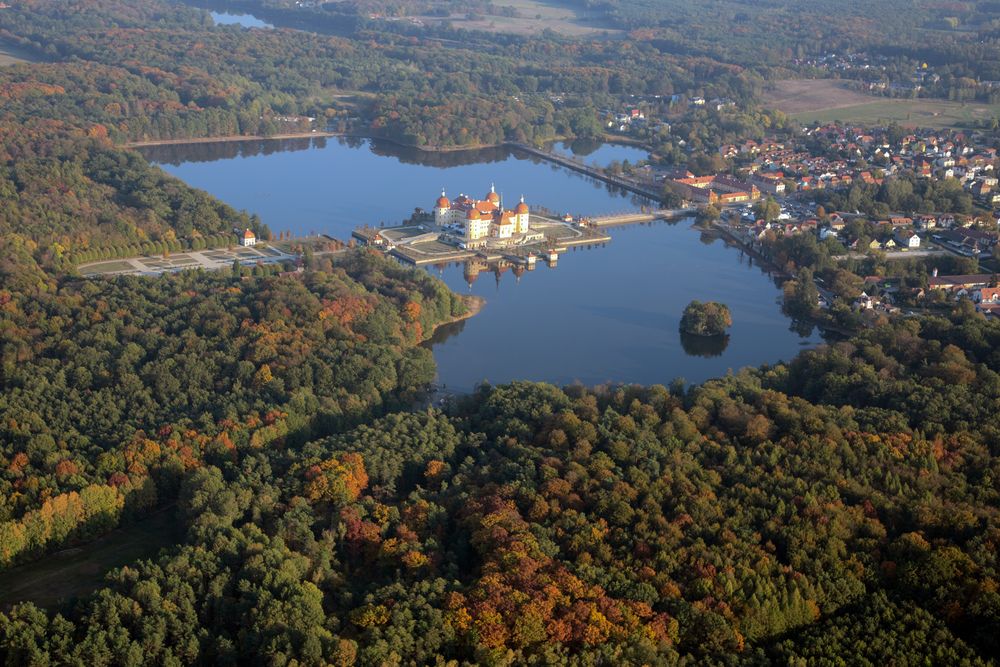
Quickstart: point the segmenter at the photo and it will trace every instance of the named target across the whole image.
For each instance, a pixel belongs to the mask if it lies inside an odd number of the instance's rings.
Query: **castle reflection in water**
[[[476,281],[491,275],[495,280],[498,288],[505,274],[510,273],[518,283],[525,274],[535,271],[538,265],[543,263],[552,270],[558,266],[558,254],[553,253],[535,263],[526,264],[513,262],[506,259],[491,261],[477,258],[461,262],[442,262],[426,266],[439,276],[443,277],[448,268],[454,266],[462,267],[463,277],[470,290]]]

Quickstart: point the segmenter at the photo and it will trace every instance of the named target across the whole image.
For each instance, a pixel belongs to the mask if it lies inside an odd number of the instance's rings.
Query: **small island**
[[[680,323],[680,332],[691,335],[707,337],[723,335],[732,324],[731,315],[727,305],[716,302],[707,302],[703,303],[696,300],[689,303],[683,313]]]

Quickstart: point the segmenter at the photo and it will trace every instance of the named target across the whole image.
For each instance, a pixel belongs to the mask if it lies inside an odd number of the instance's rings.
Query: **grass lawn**
[[[18,602],[30,601],[40,606],[50,608],[75,598],[89,594],[101,585],[107,572],[137,560],[153,557],[163,548],[177,543],[182,533],[171,509],[159,511],[133,525],[118,529],[104,537],[84,545],[43,557],[36,561],[0,573],[0,608],[5,609]]]
[[[123,271],[136,270],[131,263],[124,261],[110,261],[86,266],[80,269],[81,275],[93,275]]]

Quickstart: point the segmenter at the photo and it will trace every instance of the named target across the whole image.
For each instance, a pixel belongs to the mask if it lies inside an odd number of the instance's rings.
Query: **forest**
[[[997,539],[997,425],[990,417],[1000,403],[1000,326],[956,313],[954,317],[884,324],[852,340],[804,353],[791,364],[750,370],[696,387],[558,387],[527,383],[481,388],[444,409],[390,414],[337,434],[291,447],[281,438],[258,444],[245,438],[172,476],[186,541],[157,558],[114,571],[99,593],[57,613],[19,604],[0,619],[0,647],[10,665],[45,660],[94,664],[244,662],[264,653],[280,664],[381,664],[392,663],[837,664],[846,650],[865,663],[988,665],[998,649]],[[149,445],[143,463],[159,487],[176,453]]]
[[[413,36],[361,29],[346,36],[287,30],[249,30],[213,25],[206,11],[158,0],[142,0],[127,6],[112,0],[35,1],[14,6],[0,13],[0,37],[34,50],[59,63],[22,65],[0,71],[0,98],[15,117],[42,117],[86,123],[116,142],[238,134],[264,135],[304,129],[297,117],[316,118],[320,123],[408,142],[422,139],[429,146],[476,145],[504,141],[544,141],[555,135],[592,136],[597,104],[614,104],[627,94],[664,95],[695,92],[746,99],[760,89],[760,74],[704,57],[663,54],[646,41],[616,42],[532,39],[509,35],[458,34],[459,39],[418,40]],[[563,100],[553,107],[552,96]]]
[[[338,34],[213,26],[206,11],[158,0],[20,0],[0,10],[0,37],[33,49],[51,62],[0,67],[0,567],[9,574],[165,512],[182,538],[155,554],[106,571],[98,588],[45,607],[14,599],[0,609],[0,662],[6,665],[767,664],[873,664],[991,665],[999,656],[1000,328],[962,301],[951,313],[888,320],[802,353],[788,363],[742,370],[695,387],[667,376],[659,386],[562,387],[520,381],[429,404],[436,366],[424,343],[438,325],[465,315],[465,302],[427,272],[403,267],[363,249],[303,258],[302,264],[88,280],[75,271],[80,261],[231,243],[234,229],[253,228],[266,242],[268,225],[166,175],[123,145],[133,141],[310,130],[315,122],[416,144],[446,146],[598,135],[600,110],[631,95],[716,94],[749,104],[726,116],[695,112],[674,125],[696,152],[699,171],[712,170],[711,148],[724,138],[791,130],[785,118],[753,109],[754,95],[783,58],[818,47],[835,32],[875,45],[898,2],[843,3],[842,17],[820,21],[814,1],[791,13],[785,3],[710,2],[693,15],[679,2],[589,2],[631,37],[626,41],[479,35],[444,26],[424,40],[361,17],[366,11],[404,13],[402,3],[359,1],[339,9],[360,14]],[[813,270],[844,294],[857,288],[854,272],[892,274],[916,289],[927,273],[920,261],[834,265],[830,246],[794,236],[769,245],[770,259],[799,278],[789,282],[790,302],[814,307]],[[887,187],[861,186],[825,203],[877,212],[898,206],[960,211],[968,203],[954,187],[901,179]],[[968,2],[909,11],[898,23],[900,44],[952,12],[966,21]],[[420,10],[453,10],[459,3],[425,1]],[[666,154],[680,150],[673,140],[657,137]],[[298,10],[267,0],[274,12]]]

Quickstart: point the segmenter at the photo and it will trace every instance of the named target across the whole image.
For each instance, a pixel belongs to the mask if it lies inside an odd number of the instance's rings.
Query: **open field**
[[[513,17],[486,15],[470,20],[467,15],[453,15],[445,18],[432,16],[420,16],[416,18],[426,23],[448,21],[458,27],[471,30],[503,32],[526,35],[538,34],[547,29],[562,35],[571,37],[592,35],[602,33],[609,35],[619,35],[621,31],[603,24],[598,13],[570,7],[557,2],[546,2],[542,0],[500,0],[495,4],[499,8],[513,8],[517,15]]]
[[[40,606],[51,607],[70,599],[88,594],[99,587],[108,571],[140,559],[153,557],[163,548],[175,543],[180,536],[180,531],[171,510],[162,510],[130,526],[118,529],[93,542],[47,556],[35,562],[15,567],[0,574],[0,609],[5,609],[18,602],[31,601]]]
[[[873,101],[872,97],[851,89],[849,82],[838,80],[811,80],[802,79],[777,81],[766,91],[764,101],[767,106],[779,109],[787,114],[822,111],[869,103]]]
[[[844,122],[870,125],[883,124],[894,121],[907,126],[941,128],[970,126],[974,121],[989,119],[1000,114],[1000,106],[980,103],[964,103],[930,99],[896,99],[870,96],[848,88],[850,83],[834,80],[790,80],[776,82],[771,90],[765,93],[765,105],[782,111],[801,122],[829,122],[837,120]]]
[[[35,62],[38,60],[24,49],[4,41],[0,39],[0,67],[22,62]]]

